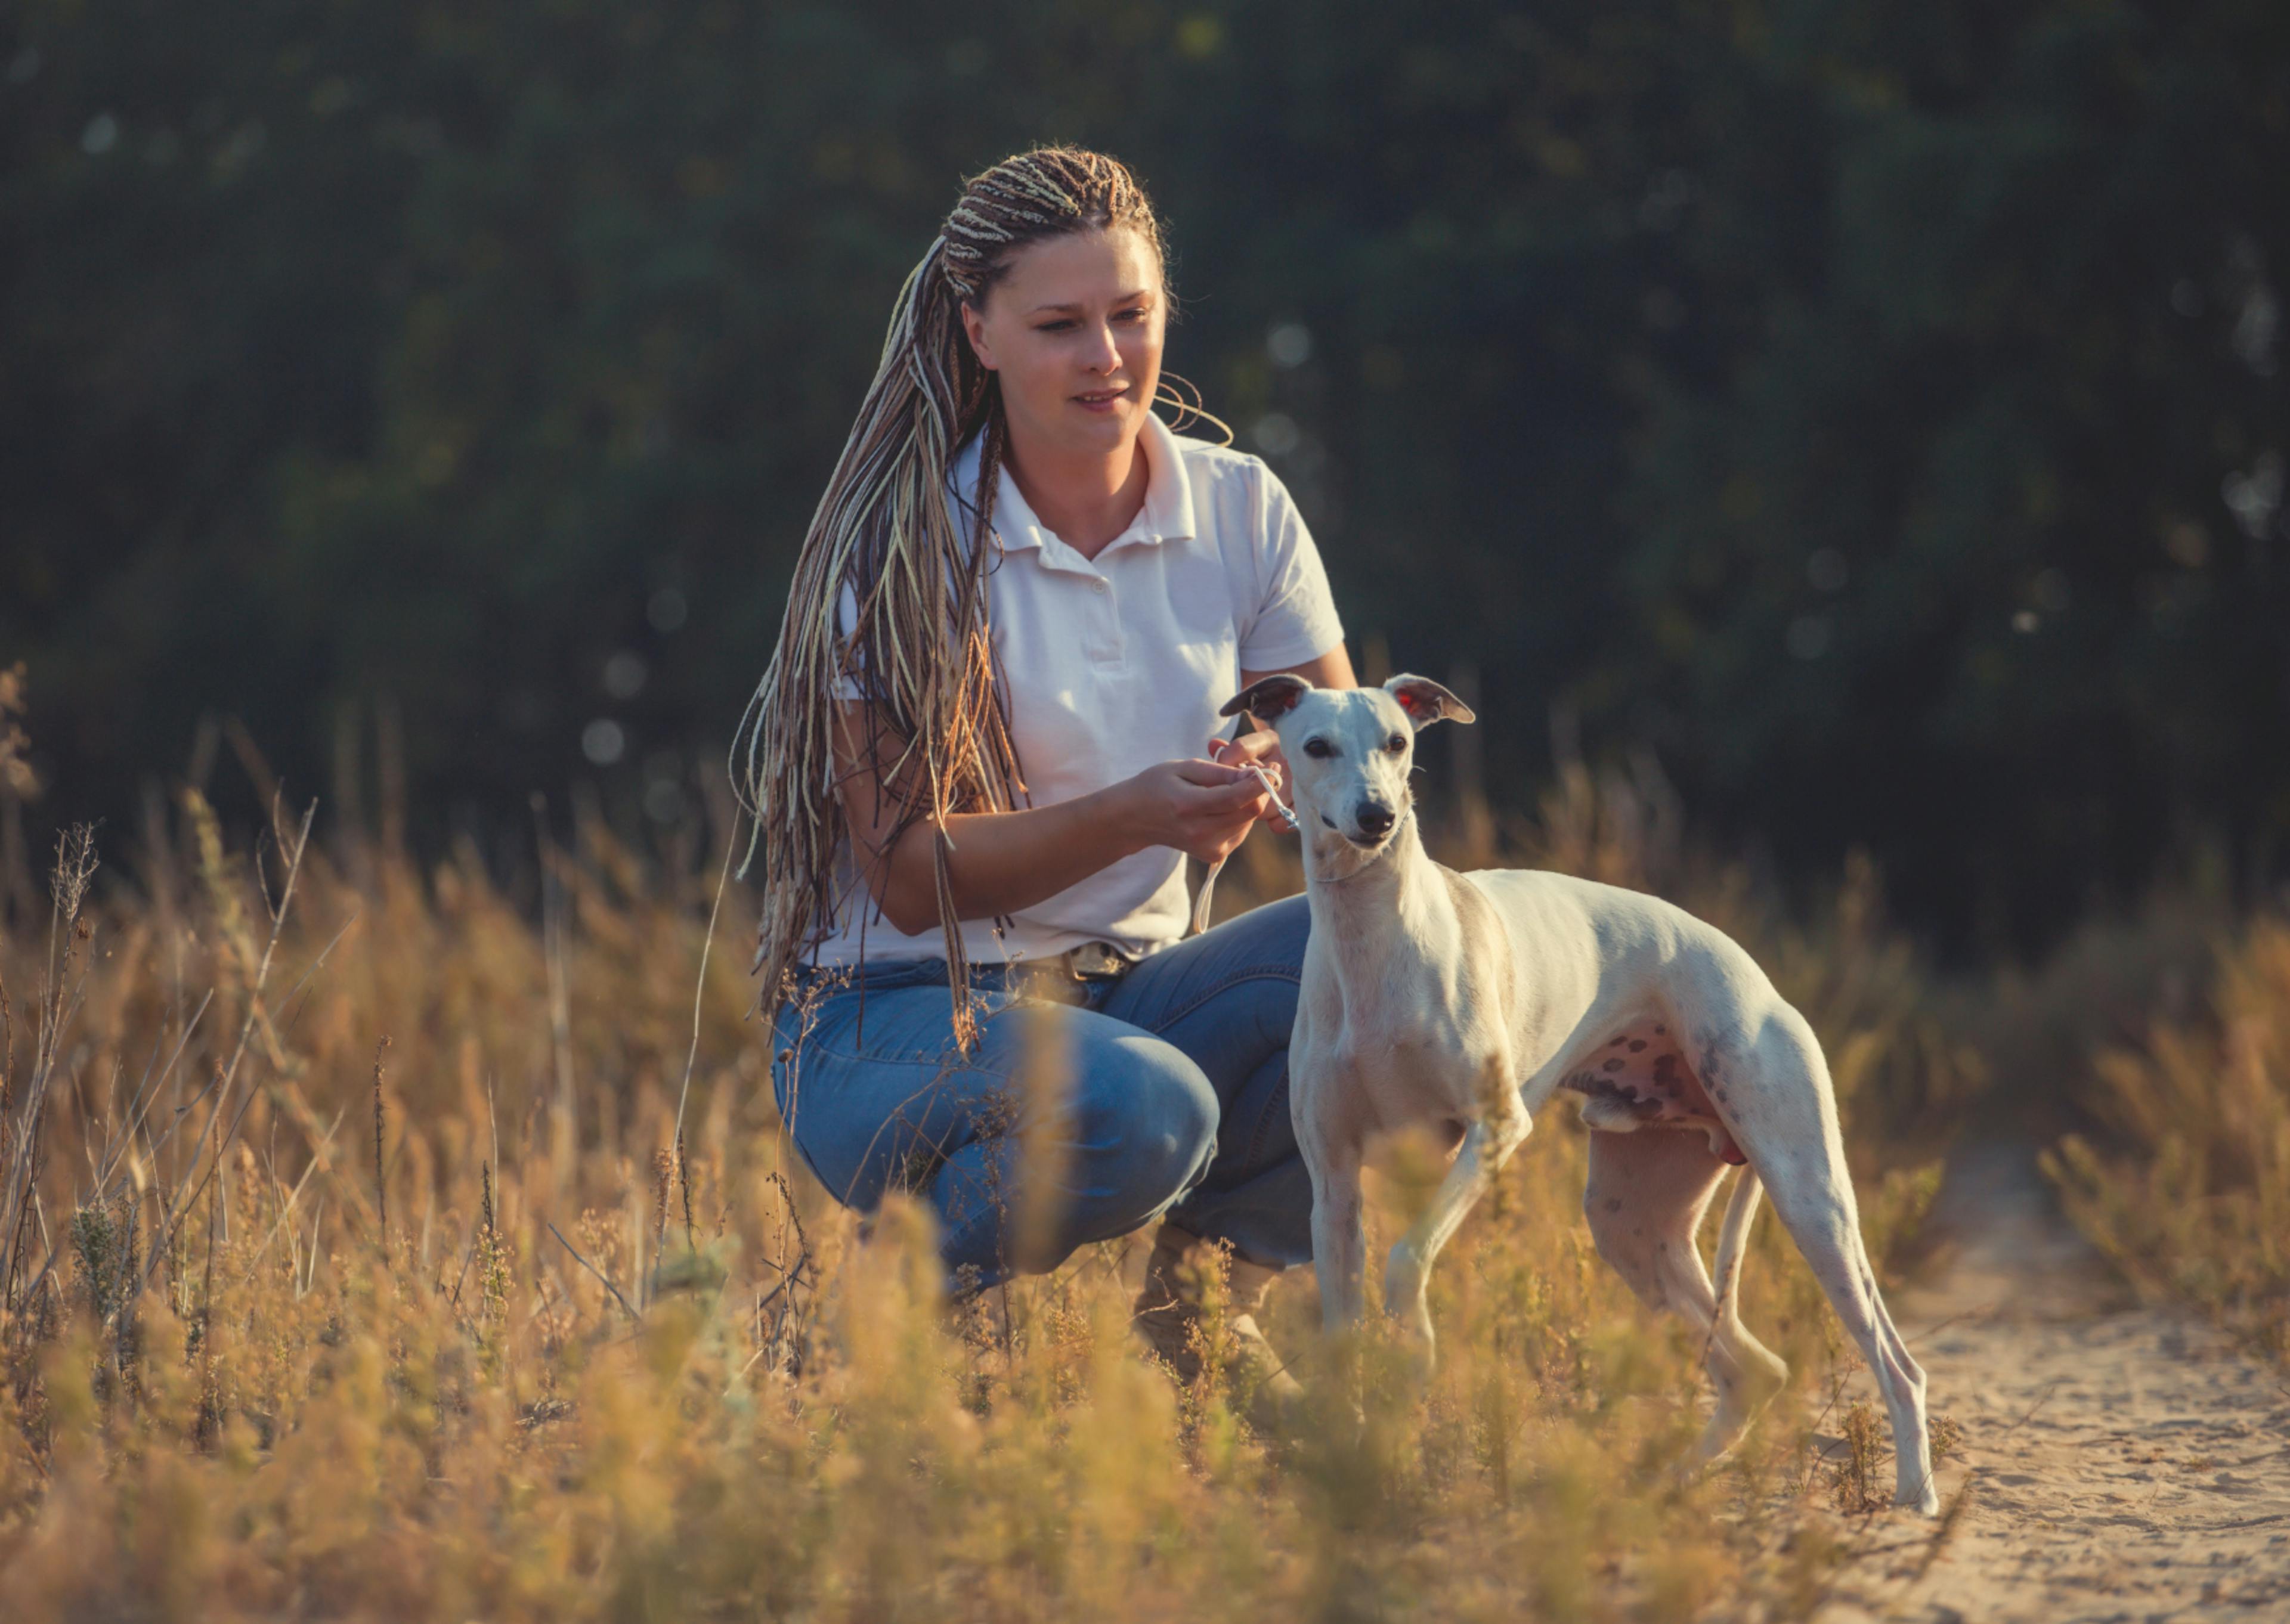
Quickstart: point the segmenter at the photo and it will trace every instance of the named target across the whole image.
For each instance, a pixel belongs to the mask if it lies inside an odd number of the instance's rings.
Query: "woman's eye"
[[[1333,755],[1333,749],[1324,740],[1314,738],[1306,741],[1303,747],[1304,753],[1310,757],[1317,759],[1326,759]]]

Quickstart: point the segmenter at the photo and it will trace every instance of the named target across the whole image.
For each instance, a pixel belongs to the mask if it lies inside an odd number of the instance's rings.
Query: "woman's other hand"
[[[1277,732],[1261,730],[1233,740],[1210,739],[1210,758],[1229,765],[1245,768],[1252,763],[1262,767],[1277,790],[1285,797],[1288,788],[1288,772]],[[1269,796],[1260,820],[1278,828],[1286,828],[1281,805]]]
[[[1121,787],[1141,844],[1169,846],[1207,863],[1220,860],[1239,846],[1254,823],[1266,815],[1271,800],[1254,774],[1242,767],[1204,758],[1162,762],[1127,780]]]

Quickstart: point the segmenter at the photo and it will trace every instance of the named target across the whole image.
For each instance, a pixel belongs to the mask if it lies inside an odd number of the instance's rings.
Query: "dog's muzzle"
[[[1362,836],[1347,836],[1357,844],[1372,844],[1379,843],[1389,835],[1397,820],[1396,812],[1390,807],[1373,802],[1364,802],[1355,809],[1354,820]]]

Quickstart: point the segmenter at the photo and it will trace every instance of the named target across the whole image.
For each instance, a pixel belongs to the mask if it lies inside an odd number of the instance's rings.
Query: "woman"
[[[931,1202],[957,1291],[1053,1267],[1077,1247],[1161,1220],[1139,1310],[1148,1340],[1190,1374],[1187,1252],[1205,1239],[1232,1248],[1235,1323],[1254,1364],[1275,1370],[1247,1314],[1277,1269],[1309,1259],[1309,1188],[1289,1126],[1285,1064],[1308,916],[1301,897],[1259,908],[1188,941],[1184,858],[1222,859],[1276,804],[1250,764],[1283,773],[1272,733],[1217,740],[1219,705],[1258,676],[1289,669],[1326,687],[1354,681],[1317,550],[1281,483],[1255,458],[1178,436],[1154,415],[1169,300],[1159,225],[1130,172],[1101,155],[1051,148],[1013,157],[972,180],[901,294],[878,372],[800,553],[778,650],[751,708],[743,781],[765,859],[759,952],[780,1107],[801,1155],[840,1199],[869,1210],[893,1184]],[[1024,1060],[1036,1042],[1059,1057],[1061,1088],[1029,1086]]]

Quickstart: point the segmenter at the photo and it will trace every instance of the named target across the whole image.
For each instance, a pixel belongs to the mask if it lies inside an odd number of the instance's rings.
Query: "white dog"
[[[1355,1324],[1362,1313],[1361,1165],[1368,1136],[1425,1123],[1461,1144],[1427,1212],[1389,1254],[1384,1303],[1430,1347],[1427,1276],[1439,1251],[1558,1089],[1578,1092],[1591,1134],[1585,1208],[1597,1249],[1645,1303],[1680,1313],[1705,1340],[1718,1408],[1701,1444],[1704,1460],[1724,1452],[1785,1380],[1786,1366],[1744,1329],[1735,1308],[1741,1262],[1762,1186],[1866,1359],[1888,1407],[1898,1465],[1896,1503],[1935,1513],[1922,1372],[1891,1322],[1866,1255],[1826,1065],[1812,1030],[1742,949],[1723,933],[1657,898],[1548,872],[1494,870],[1460,875],[1430,860],[1420,843],[1408,781],[1414,732],[1443,717],[1471,722],[1471,712],[1436,682],[1402,675],[1379,689],[1320,690],[1291,675],[1261,680],[1228,703],[1275,726],[1291,770],[1312,919],[1289,1063],[1294,1125],[1313,1186],[1312,1244],[1328,1329]],[[1743,1165],[1721,1227],[1715,1292],[1695,1244],[1700,1220],[1727,1163]]]

